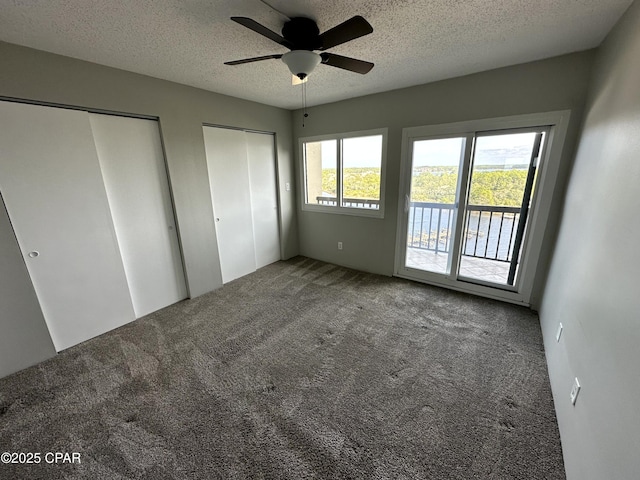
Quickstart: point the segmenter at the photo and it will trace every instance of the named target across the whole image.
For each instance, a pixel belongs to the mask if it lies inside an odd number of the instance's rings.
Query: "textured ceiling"
[[[374,62],[376,66],[365,76],[323,65],[318,66],[310,77],[307,94],[309,106],[415,85],[592,48],[598,45],[633,0],[309,0],[305,1],[267,0],[270,5],[290,16],[306,16],[315,19],[322,32],[355,15],[363,15],[374,28],[374,33],[329,50],[335,53]],[[248,16],[279,33],[286,18],[259,0],[0,0],[0,40],[190,85],[208,90],[290,109],[301,106],[300,86],[292,86],[288,69],[279,59],[236,66],[224,66],[223,61],[287,52],[285,48],[229,20],[229,16]]]

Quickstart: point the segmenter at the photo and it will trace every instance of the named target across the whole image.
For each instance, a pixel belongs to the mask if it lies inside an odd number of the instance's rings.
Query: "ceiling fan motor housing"
[[[316,22],[308,18],[302,17],[295,17],[285,23],[282,30],[282,36],[294,46],[293,50],[316,50],[322,48],[322,42],[320,38],[320,32]]]

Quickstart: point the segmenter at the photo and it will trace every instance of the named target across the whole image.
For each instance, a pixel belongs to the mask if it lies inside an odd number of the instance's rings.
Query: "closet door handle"
[[[220,218],[216,218],[216,220],[215,218],[216,222],[220,222]]]
[[[32,258],[36,258],[37,257],[40,255],[38,251],[32,251],[28,253],[28,257]]]

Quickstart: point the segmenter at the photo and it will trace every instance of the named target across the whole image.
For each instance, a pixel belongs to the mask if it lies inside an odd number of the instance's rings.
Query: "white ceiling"
[[[335,53],[374,62],[376,66],[369,74],[361,75],[320,64],[308,82],[308,104],[315,105],[420,84],[597,47],[633,0],[267,0],[274,8],[291,16],[306,16],[315,19],[322,32],[355,15],[363,15],[374,28],[374,33],[329,50]],[[248,16],[280,34],[285,18],[259,0],[0,0],[0,40],[81,59],[288,109],[300,108],[300,86],[292,86],[288,69],[279,59],[236,66],[223,65],[224,61],[285,52],[285,48],[229,20],[229,16]]]

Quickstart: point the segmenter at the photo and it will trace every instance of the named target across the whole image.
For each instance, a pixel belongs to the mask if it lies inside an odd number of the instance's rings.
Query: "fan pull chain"
[[[303,82],[305,83],[302,83],[302,93],[303,113],[303,118],[302,123],[303,129],[305,126],[305,120],[308,116],[307,109],[307,86],[306,88],[307,82]]]

